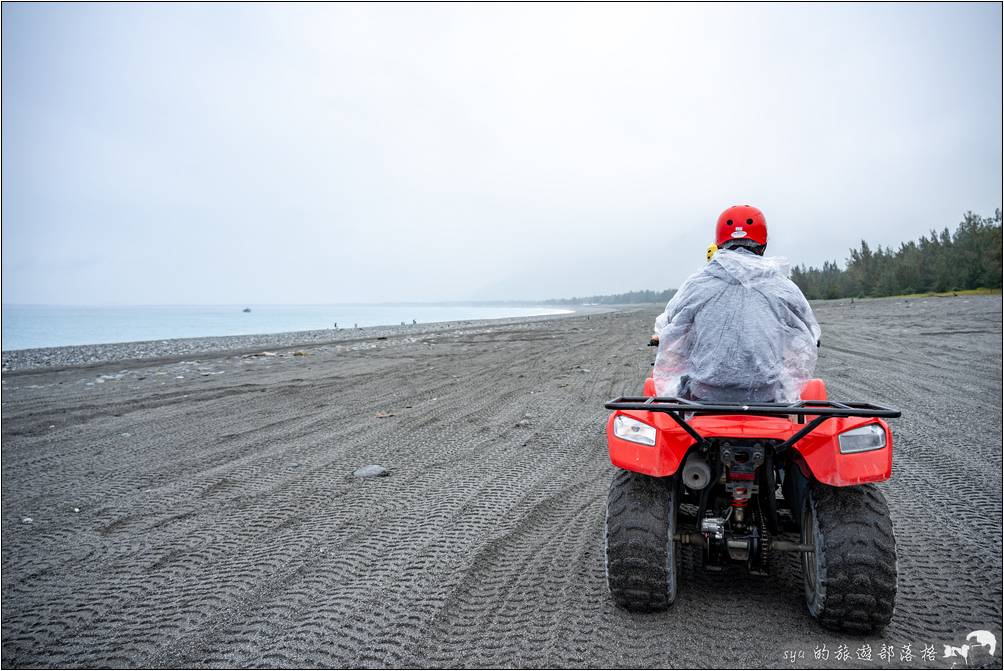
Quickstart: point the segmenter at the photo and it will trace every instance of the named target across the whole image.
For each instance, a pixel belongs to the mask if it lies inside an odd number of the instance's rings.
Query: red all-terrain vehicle
[[[897,564],[894,534],[886,501],[874,484],[891,476],[892,434],[882,418],[900,417],[901,412],[869,403],[830,401],[822,380],[810,380],[797,403],[718,403],[657,396],[652,378],[647,379],[642,397],[620,397],[605,404],[613,411],[606,427],[611,461],[619,469],[609,488],[605,534],[608,587],[615,602],[633,611],[665,610],[677,595],[680,545],[701,545],[706,569],[720,570],[729,562],[744,563],[752,574],[766,574],[771,551],[800,552],[807,608],[826,628],[865,632],[884,627],[892,618],[897,582]],[[798,543],[776,537],[786,528],[800,531]]]

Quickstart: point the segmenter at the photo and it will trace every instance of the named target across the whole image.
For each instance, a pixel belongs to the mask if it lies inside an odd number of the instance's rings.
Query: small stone
[[[361,478],[384,477],[391,475],[389,471],[380,465],[373,464],[364,466],[357,469],[353,472],[353,476]]]
[[[77,507],[74,507],[73,510],[74,513],[79,513],[80,511],[81,510]]]
[[[34,520],[30,517],[25,517],[23,518],[22,519],[22,523],[27,524],[32,524]]]
[[[392,417],[396,416],[392,413],[383,411],[380,411],[376,413],[375,417],[380,418],[386,418]]]
[[[119,434],[122,437],[131,437],[132,434],[128,432],[124,432]]]
[[[176,379],[184,379],[184,377],[183,375],[179,375],[174,378]]]
[[[306,356],[306,353],[302,351],[297,351],[293,353],[293,356],[297,356],[299,357]]]

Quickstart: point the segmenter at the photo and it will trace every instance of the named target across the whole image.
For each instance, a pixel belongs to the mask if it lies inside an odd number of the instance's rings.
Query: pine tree
[[[792,279],[809,299],[870,296],[949,291],[982,288],[1002,288],[1002,211],[998,207],[992,217],[983,217],[968,211],[953,234],[947,227],[939,232],[931,230],[930,237],[922,236],[918,240],[902,243],[898,250],[876,246],[874,252],[864,239],[858,248],[851,249],[842,270],[835,262],[824,262],[822,269],[800,266],[793,270]]]

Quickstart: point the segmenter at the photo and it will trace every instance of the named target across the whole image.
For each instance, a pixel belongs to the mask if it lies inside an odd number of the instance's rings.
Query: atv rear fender
[[[878,416],[899,416],[899,412],[862,403],[851,406],[833,403],[846,409],[851,414],[870,411],[871,416],[829,416],[787,447],[791,460],[800,464],[806,475],[821,483],[833,486],[848,486],[887,480],[891,475],[893,438],[888,424]],[[608,447],[611,463],[620,468],[658,477],[672,476],[677,472],[690,449],[698,444],[698,440],[667,412],[617,408],[610,416],[607,426]],[[767,416],[742,413],[741,407],[736,407],[738,414],[714,414],[689,417],[685,421],[703,440],[722,439],[761,439],[784,443],[806,429],[817,416],[805,414],[790,414]],[[841,433],[874,423],[885,431],[886,443],[883,448],[846,455],[840,451],[838,437]],[[621,413],[656,428],[656,445],[650,446],[624,440],[613,434],[613,422]],[[803,391],[803,400],[826,402],[826,389],[822,380],[810,380]],[[650,377],[645,384],[646,396],[654,396],[654,385]],[[868,406],[868,410],[862,410],[856,406]],[[840,411],[829,408],[825,412]]]

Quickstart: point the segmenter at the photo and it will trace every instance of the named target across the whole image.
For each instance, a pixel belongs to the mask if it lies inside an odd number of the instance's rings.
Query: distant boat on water
[[[243,310],[244,313],[250,313],[251,311],[252,310],[248,307],[245,307]]]

